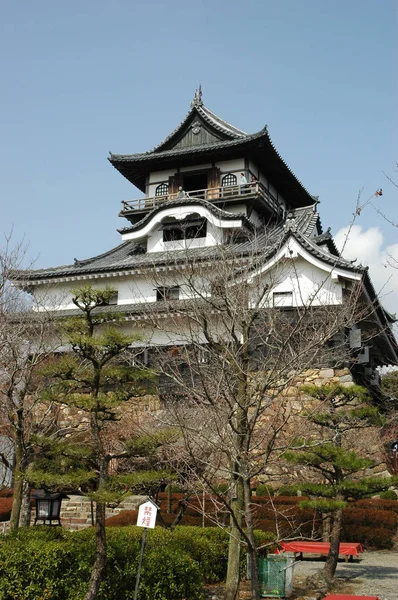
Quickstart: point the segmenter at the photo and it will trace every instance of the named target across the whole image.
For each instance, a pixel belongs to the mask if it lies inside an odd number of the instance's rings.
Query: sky
[[[398,60],[398,2],[394,0],[278,0],[205,0],[195,2],[188,0],[84,0],[63,2],[51,0],[4,0],[0,4],[1,91],[0,96],[0,164],[1,234],[12,232],[14,241],[26,240],[28,261],[34,260],[36,268],[66,264],[104,252],[121,242],[116,229],[125,225],[118,215],[122,200],[138,198],[141,194],[106,160],[109,153],[133,153],[149,150],[165,138],[185,116],[196,88],[201,82],[204,103],[219,116],[247,132],[259,131],[266,123],[272,140],[284,160],[310,193],[320,197],[319,209],[324,229],[330,226],[339,241],[351,223],[350,239],[345,248],[346,255],[368,265],[376,287],[389,310],[398,312],[398,277],[390,257],[398,257],[398,229],[383,219],[377,209],[396,222],[398,190],[388,178],[398,181]],[[352,223],[358,199],[363,209]],[[373,196],[382,187],[383,196]]]

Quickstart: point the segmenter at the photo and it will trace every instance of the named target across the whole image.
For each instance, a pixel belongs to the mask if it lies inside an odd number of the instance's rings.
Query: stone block
[[[321,369],[319,372],[319,377],[325,379],[329,379],[333,377],[334,377],[334,369]]]
[[[351,374],[348,368],[344,368],[342,369],[336,369],[335,372],[335,376],[340,377]]]
[[[339,378],[340,382],[341,383],[352,382],[352,376],[351,374],[348,374],[344,375]]]

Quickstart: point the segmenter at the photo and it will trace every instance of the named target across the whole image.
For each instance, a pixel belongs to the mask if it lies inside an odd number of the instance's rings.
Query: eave
[[[210,163],[244,157],[253,160],[264,174],[285,198],[288,204],[293,207],[306,206],[317,203],[317,199],[309,193],[283,160],[272,143],[266,127],[260,132],[237,139],[198,146],[130,155],[111,154],[108,160],[118,171],[144,193],[147,176],[152,172],[157,170],[178,169],[182,167],[196,166],[198,162],[205,163]]]

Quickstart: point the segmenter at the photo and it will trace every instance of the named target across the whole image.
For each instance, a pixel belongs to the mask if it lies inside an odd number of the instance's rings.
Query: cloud
[[[337,246],[345,258],[349,260],[357,259],[357,264],[361,264],[369,267],[369,273],[373,284],[381,302],[386,309],[392,313],[398,313],[398,244],[394,244],[384,247],[384,238],[382,233],[379,228],[374,227],[364,230],[359,225],[355,225],[351,228],[347,227],[340,229],[334,237]]]

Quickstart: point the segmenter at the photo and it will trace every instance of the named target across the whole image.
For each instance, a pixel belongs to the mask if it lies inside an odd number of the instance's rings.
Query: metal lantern
[[[60,518],[60,513],[62,500],[66,495],[59,493],[51,493],[42,489],[40,489],[35,491],[32,495],[36,502],[36,515],[34,523],[36,525],[39,520],[44,524],[53,525],[53,521],[56,524],[61,525]]]

